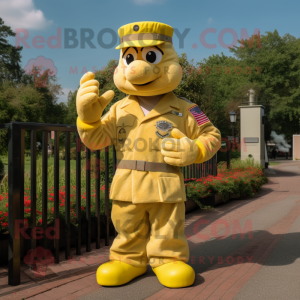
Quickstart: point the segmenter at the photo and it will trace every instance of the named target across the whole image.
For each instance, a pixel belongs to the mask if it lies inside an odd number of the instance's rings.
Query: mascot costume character
[[[114,74],[114,82],[117,88],[128,95],[125,98],[113,104],[105,115],[101,117],[105,108],[114,96],[114,91],[108,91],[99,96],[99,83],[94,78],[94,73],[88,72],[81,79],[76,101],[78,115],[77,124],[80,136],[85,145],[92,150],[97,150],[113,144],[117,154],[117,169],[110,190],[110,197],[113,201],[112,220],[118,234],[110,249],[110,260],[99,267],[96,276],[98,284],[106,286],[116,286],[124,284],[145,273],[149,263],[161,284],[170,288],[178,288],[193,285],[195,273],[192,267],[188,265],[189,251],[184,231],[186,198],[184,180],[180,168],[194,163],[201,163],[211,158],[220,147],[220,132],[212,124],[198,106],[187,99],[178,97],[172,92],[182,81],[182,72],[172,42],[173,28],[166,24],[155,22],[137,22],[122,26],[118,32],[122,43],[115,49],[120,49],[119,65]]]

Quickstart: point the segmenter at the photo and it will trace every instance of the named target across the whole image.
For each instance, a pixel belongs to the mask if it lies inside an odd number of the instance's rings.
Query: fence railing
[[[71,134],[76,134],[76,237],[76,255],[80,255],[84,240],[87,252],[91,252],[92,232],[95,231],[94,237],[96,248],[100,249],[100,237],[104,235],[105,245],[109,245],[110,223],[109,192],[110,177],[109,160],[109,147],[105,148],[105,157],[104,161],[105,167],[104,186],[104,215],[100,213],[101,200],[100,195],[100,170],[99,165],[91,171],[91,151],[86,148],[85,167],[86,187],[85,194],[86,200],[85,219],[81,216],[82,196],[81,155],[82,147],[76,126],[66,125],[12,122],[7,124],[0,124],[0,129],[8,129],[8,239],[8,282],[11,286],[20,284],[20,274],[21,262],[25,254],[24,238],[20,233],[19,223],[24,219],[24,170],[25,132],[30,131],[30,195],[31,201],[30,205],[31,211],[31,233],[37,226],[37,187],[36,183],[37,175],[37,133],[42,132],[41,158],[42,162],[42,188],[41,201],[42,205],[41,220],[41,227],[46,233],[49,213],[47,209],[49,201],[48,179],[48,138],[50,132],[54,132],[54,188],[53,192],[54,206],[53,216],[54,220],[54,228],[59,228],[60,224],[59,212],[60,190],[59,184],[60,176],[59,154],[60,136],[64,135],[65,167],[64,175],[65,185],[65,199],[64,244],[65,258],[70,259],[71,240],[70,203],[71,195],[70,152]],[[182,168],[182,172],[186,180],[203,177],[210,175],[217,175],[216,154],[212,159],[202,164],[195,164]],[[95,187],[95,219],[92,224],[91,211],[91,177],[94,171]],[[55,263],[59,263],[60,239],[54,234],[52,253],[55,259]],[[37,246],[37,238],[32,234],[30,238],[30,249],[34,250]],[[112,155],[112,161],[113,165],[111,177],[114,175],[116,167],[116,153],[113,148]],[[47,237],[45,233],[42,243],[45,250],[49,248]],[[100,149],[95,152],[96,161],[100,162]],[[104,234],[100,231],[104,216]],[[83,221],[85,226],[84,239],[82,235],[82,229]]]

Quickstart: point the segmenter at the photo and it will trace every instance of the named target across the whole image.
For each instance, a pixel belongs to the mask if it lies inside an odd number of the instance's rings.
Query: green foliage
[[[71,91],[69,91],[67,103],[67,113],[66,117],[65,124],[76,125],[77,116],[76,101],[77,90],[73,92]]]
[[[218,194],[222,196],[223,201],[226,202],[229,198],[230,194],[234,194],[238,196],[252,196],[259,191],[262,185],[269,181],[264,175],[260,165],[249,159],[242,161],[239,159],[233,159],[231,162],[231,168],[227,170],[226,164],[222,162],[218,166],[218,176],[209,176],[205,178],[201,178],[193,182],[186,184],[187,188],[187,197],[192,199],[201,206],[200,198],[207,197],[214,194]]]
[[[264,35],[262,35],[259,42],[262,47],[256,47],[257,42],[251,47],[252,40],[245,41],[245,48],[234,47],[231,51],[237,58],[240,61],[247,65],[255,65],[261,68],[258,76],[253,72],[249,77],[249,81],[256,84],[261,99],[267,107],[269,128],[268,127],[267,137],[269,136],[271,127],[278,133],[284,133],[287,137],[291,138],[292,134],[300,132],[300,39],[287,34],[281,37],[276,29],[274,32],[268,32]]]
[[[227,151],[226,146],[222,146],[218,152],[217,153],[217,161],[218,163],[223,161],[227,162]],[[241,157],[241,153],[240,150],[235,148],[231,147],[230,152],[230,159],[237,159]]]
[[[48,76],[47,87],[37,87],[34,80],[34,76],[28,75],[24,73],[19,64],[21,59],[20,52],[23,48],[16,48],[8,43],[7,38],[16,34],[9,27],[5,25],[0,17],[0,124],[4,123],[8,123],[12,121],[25,122],[32,122],[62,124],[65,123],[67,112],[67,106],[63,103],[57,103],[59,96],[62,95],[62,89],[60,84],[58,84],[56,76]],[[0,130],[0,154],[4,154],[7,150],[7,130]],[[30,149],[30,139],[29,132],[25,132],[25,145],[26,149]],[[41,142],[41,132],[38,132],[37,139]],[[44,70],[48,74],[49,70]]]
[[[4,174],[4,165],[1,159],[1,156],[0,159],[0,181],[1,179]]]
[[[20,82],[21,78],[24,73],[20,65],[21,61],[21,53],[22,47],[17,48],[12,45],[8,44],[8,38],[16,35],[9,26],[4,25],[4,21],[0,17],[0,85],[4,80],[9,80],[15,82]]]
[[[70,160],[76,160],[76,153],[77,155],[76,147],[74,147],[70,149]],[[64,149],[60,151],[60,159],[65,160],[65,149]],[[84,153],[82,151],[81,153],[81,157],[84,157]]]

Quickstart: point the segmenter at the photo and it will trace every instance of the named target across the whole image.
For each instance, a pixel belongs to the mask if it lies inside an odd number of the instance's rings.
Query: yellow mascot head
[[[151,96],[163,94],[173,91],[180,83],[182,76],[181,68],[178,62],[178,57],[172,44],[173,28],[166,24],[155,22],[136,22],[121,27],[118,31],[121,40],[121,44],[115,49],[121,49],[119,64],[114,74],[114,82],[118,89],[127,94],[141,96]]]

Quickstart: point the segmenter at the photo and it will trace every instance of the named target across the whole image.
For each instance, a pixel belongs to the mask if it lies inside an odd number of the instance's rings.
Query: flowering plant
[[[0,194],[0,232],[4,232],[8,230],[8,193]],[[77,216],[76,211],[76,186],[71,186],[70,201],[70,218],[71,224],[76,225]],[[51,187],[48,191],[49,199],[48,197],[47,214],[47,224],[51,224],[54,220],[54,187]],[[31,201],[30,196],[27,195],[27,192],[24,192],[24,225],[32,225],[31,206]],[[65,186],[61,186],[59,190],[59,216],[60,220],[64,222],[65,218],[65,207],[66,199]],[[40,197],[37,197],[36,214],[36,224],[41,226],[42,222],[42,201]],[[92,188],[91,193],[91,217],[97,216],[95,210],[96,204],[96,190]],[[84,218],[86,211],[86,191],[81,196],[81,218]],[[105,184],[100,189],[100,212],[104,215],[104,196]],[[111,200],[110,205],[111,207]]]
[[[233,160],[230,169],[227,168],[224,162],[219,163],[217,176],[210,176],[196,179],[192,182],[186,183],[187,191],[187,197],[192,199],[200,205],[198,206],[202,206],[199,200],[200,198],[204,198],[213,194],[217,194],[221,195],[224,202],[226,202],[229,198],[230,194],[234,194],[238,196],[252,196],[260,190],[261,186],[269,180],[264,175],[260,166],[249,161],[243,162],[239,160]]]

